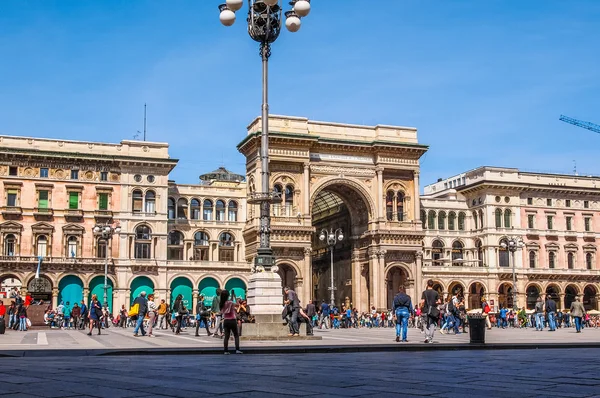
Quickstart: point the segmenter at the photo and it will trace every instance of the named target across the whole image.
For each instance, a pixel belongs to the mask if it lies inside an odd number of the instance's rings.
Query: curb
[[[335,353],[389,352],[419,352],[444,351],[493,350],[510,350],[565,349],[600,349],[600,342],[595,343],[518,343],[466,344],[397,344],[363,345],[319,346],[260,347],[252,347],[244,348],[244,354],[256,355]],[[221,348],[199,348],[173,348],[115,349],[56,349],[4,350],[0,351],[0,357],[17,357],[28,358],[51,357],[84,357],[117,356],[206,355],[222,355],[223,351]]]

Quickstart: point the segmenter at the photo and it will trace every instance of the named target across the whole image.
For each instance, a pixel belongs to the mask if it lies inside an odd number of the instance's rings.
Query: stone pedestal
[[[281,278],[277,273],[270,271],[253,273],[249,279],[247,300],[250,307],[250,312],[255,318],[255,323],[248,323],[243,325],[243,340],[272,340],[289,339],[289,327],[285,325],[281,315],[283,310],[283,298]],[[301,339],[322,339],[319,337],[306,337],[306,332],[305,325],[300,325]]]

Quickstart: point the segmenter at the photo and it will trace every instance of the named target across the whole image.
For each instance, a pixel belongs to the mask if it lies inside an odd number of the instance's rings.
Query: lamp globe
[[[308,0],[298,0],[294,5],[293,9],[299,17],[306,17],[310,12],[311,6]]]
[[[228,8],[232,11],[237,11],[242,8],[243,4],[243,0],[226,0],[226,4]]]
[[[301,25],[301,21],[299,17],[294,14],[290,15],[286,15],[286,27],[289,31],[293,33],[298,31],[300,29]]]
[[[235,14],[232,10],[228,9],[225,9],[221,11],[219,18],[221,22],[224,26],[232,26],[234,23],[236,18]]]

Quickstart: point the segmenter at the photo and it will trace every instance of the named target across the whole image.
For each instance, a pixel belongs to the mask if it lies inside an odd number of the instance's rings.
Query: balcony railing
[[[46,217],[52,217],[54,213],[53,209],[51,208],[42,208],[38,207],[34,209],[34,217],[41,217],[39,218]]]
[[[96,219],[112,219],[113,217],[113,212],[110,210],[95,210],[94,215]]]
[[[69,218],[82,218],[83,216],[83,210],[81,209],[66,209],[65,212],[65,217]]]
[[[4,206],[1,211],[3,215],[21,215],[22,213],[22,208],[18,206]]]
[[[87,257],[83,258],[73,257],[43,257],[42,262],[42,269],[46,269],[50,268],[54,270],[87,270],[95,272],[104,272],[104,265],[106,260],[103,258],[91,258]],[[28,269],[34,269],[33,267],[38,264],[39,260],[37,256],[0,256],[0,269],[18,269],[24,266]],[[114,271],[114,264],[113,259],[109,259],[109,272]]]

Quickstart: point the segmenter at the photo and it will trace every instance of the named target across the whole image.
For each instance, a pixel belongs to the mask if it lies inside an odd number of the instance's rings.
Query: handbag
[[[432,318],[438,318],[440,313],[436,305],[429,305],[427,315]]]
[[[137,316],[139,313],[139,305],[138,303],[134,303],[136,304],[132,305],[129,311],[129,316],[132,317],[137,317]]]

